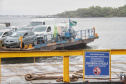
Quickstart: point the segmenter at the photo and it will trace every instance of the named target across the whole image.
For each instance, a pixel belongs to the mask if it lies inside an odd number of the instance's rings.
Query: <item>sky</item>
[[[0,15],[51,15],[63,12],[65,11],[76,10],[79,8],[87,8],[91,6],[95,6],[108,7],[115,7],[115,8],[126,5],[126,0],[0,0]]]

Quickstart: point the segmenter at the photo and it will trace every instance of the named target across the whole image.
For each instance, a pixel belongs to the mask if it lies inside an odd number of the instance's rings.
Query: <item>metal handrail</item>
[[[40,36],[37,36],[41,38],[37,39],[39,43],[37,43],[41,45],[44,44],[56,42],[60,42],[69,40],[70,42],[72,39],[76,39],[77,40],[89,38],[95,36],[93,33],[94,33],[94,28],[85,30],[74,31],[73,33],[67,32],[59,33],[44,35],[38,35]],[[43,39],[44,42],[42,42]]]

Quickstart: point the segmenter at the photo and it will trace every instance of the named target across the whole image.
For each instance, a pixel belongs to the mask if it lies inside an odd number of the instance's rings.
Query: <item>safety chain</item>
[[[42,75],[34,76],[30,74],[26,74],[28,75],[25,75],[25,79],[28,81],[35,80],[47,80],[56,79],[57,82],[62,82],[63,80],[63,76],[48,76]],[[73,82],[78,80],[78,77],[74,75],[72,75],[72,78],[70,75],[70,81]]]
[[[71,78],[70,76],[70,81],[73,82],[78,80],[78,77],[74,75],[73,74]],[[63,82],[63,77],[58,77],[60,78],[56,79],[57,82]]]

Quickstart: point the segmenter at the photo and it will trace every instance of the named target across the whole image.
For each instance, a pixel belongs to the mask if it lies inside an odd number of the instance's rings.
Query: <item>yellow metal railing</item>
[[[90,51],[95,52],[93,51],[99,52],[103,52],[101,51],[106,52],[110,52],[110,81],[111,79],[111,55],[126,55],[126,49],[109,49],[107,50],[62,50],[58,51],[60,50],[55,51],[57,50],[53,51],[0,51],[0,78],[1,76],[1,58],[7,58],[22,57],[34,57],[34,66],[35,64],[35,57],[41,57],[56,56],[63,56],[63,81],[66,82],[70,82],[69,73],[69,56],[78,56],[82,55],[85,56],[85,52],[88,51]],[[84,66],[85,64],[84,63],[85,59],[83,56],[83,72],[84,74]],[[84,81],[84,77],[85,78],[83,74],[83,81]],[[1,82],[1,77],[0,80]]]

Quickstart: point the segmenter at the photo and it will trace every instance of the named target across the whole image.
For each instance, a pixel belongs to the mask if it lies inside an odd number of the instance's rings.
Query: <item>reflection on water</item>
[[[80,44],[78,45],[70,46],[62,48],[58,48],[55,50],[76,50],[89,49],[97,49],[98,46],[96,45],[91,45],[93,46],[89,45],[91,46],[84,44]]]
[[[62,62],[63,61],[63,57],[61,56],[57,56],[59,57],[41,57],[36,60],[37,63],[53,63]]]
[[[28,57],[26,58],[2,58],[1,61],[2,64],[17,64],[30,63],[34,63],[34,58],[32,57]],[[58,57],[60,56],[56,57],[36,57],[35,60],[36,63],[53,63],[62,62],[63,58],[62,56]]]
[[[29,57],[27,58],[2,58],[1,61],[2,64],[16,64],[29,63],[34,63],[34,58]]]
[[[1,62],[2,60],[2,64],[17,64],[30,63],[34,63],[34,58],[32,57],[28,57],[24,58],[2,58]],[[36,63],[58,63],[63,61],[63,57],[61,56],[56,57],[58,56],[54,57],[36,57],[35,60]],[[81,44],[81,45],[74,46],[65,48],[60,48],[56,50],[76,50],[89,49],[95,49],[98,47],[96,46],[90,46]],[[70,57],[71,60],[77,60],[75,55],[74,57]]]

